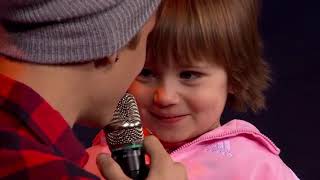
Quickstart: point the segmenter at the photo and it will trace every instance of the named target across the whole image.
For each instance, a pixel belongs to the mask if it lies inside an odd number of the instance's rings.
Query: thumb
[[[97,161],[97,165],[100,171],[100,172],[103,176],[105,178],[109,180],[129,180],[129,179],[123,172],[120,166],[114,161],[110,155],[105,153],[102,153],[98,155],[96,161]]]
[[[146,152],[150,155],[151,161],[152,161],[151,166],[158,165],[169,162],[172,162],[170,155],[168,154],[160,142],[155,136],[151,135],[144,138],[144,145]]]

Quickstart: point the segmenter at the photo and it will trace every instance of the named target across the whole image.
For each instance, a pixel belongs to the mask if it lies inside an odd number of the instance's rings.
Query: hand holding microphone
[[[148,174],[148,168],[145,162],[145,152],[143,146],[143,138],[144,140],[143,130],[139,113],[138,108],[136,102],[134,98],[131,94],[126,93],[124,97],[120,100],[116,109],[113,116],[111,123],[104,128],[106,136],[106,140],[110,149],[112,154],[112,158],[119,164],[125,174],[129,177],[135,180],[141,180],[146,178]]]
[[[133,96],[127,93],[119,102],[110,125],[109,125],[104,128],[106,136],[106,139],[112,154],[112,158],[105,154],[101,154],[98,156],[97,163],[102,175],[108,180],[117,179],[126,179],[141,180],[146,179],[151,180],[155,180],[159,179],[164,180],[168,179],[183,180],[187,179],[186,171],[183,165],[179,163],[173,162],[170,156],[165,150],[157,138],[153,136],[148,137],[144,140],[141,121],[136,102]],[[151,158],[150,172],[148,167],[145,163],[145,149]]]
[[[156,137],[152,136],[147,136],[144,141],[144,145],[146,152],[150,155],[151,159],[151,164],[150,168],[149,173],[146,179],[149,180],[187,180],[187,175],[185,167],[180,163],[174,162],[164,149],[160,142]],[[108,180],[129,180],[130,178],[124,174],[119,164],[114,161],[111,157],[105,154],[100,154],[97,160],[100,171],[103,176]]]

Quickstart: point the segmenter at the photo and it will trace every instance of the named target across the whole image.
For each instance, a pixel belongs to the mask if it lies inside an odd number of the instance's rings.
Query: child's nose
[[[177,92],[173,87],[163,86],[158,88],[157,89],[154,94],[154,98],[153,99],[155,104],[161,107],[165,107],[177,104],[179,103],[179,97]]]

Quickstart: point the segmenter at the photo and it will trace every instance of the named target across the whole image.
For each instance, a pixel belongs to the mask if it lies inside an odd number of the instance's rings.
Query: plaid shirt
[[[43,180],[70,179],[98,179],[97,177],[86,171],[82,168],[88,159],[88,155],[83,147],[75,137],[71,129],[61,115],[56,111],[42,98],[34,91],[23,84],[8,78],[0,74],[0,179],[39,179]]]

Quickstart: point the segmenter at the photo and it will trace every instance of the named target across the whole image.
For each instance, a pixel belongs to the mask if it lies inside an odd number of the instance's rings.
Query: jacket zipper
[[[225,138],[230,137],[234,135],[245,133],[252,134],[257,134],[265,139],[271,144],[272,144],[272,147],[276,147],[276,146],[269,138],[264,135],[260,133],[254,132],[256,131],[242,130],[232,130],[232,131],[225,133],[217,135],[209,136],[207,136],[201,137],[193,141],[183,145],[177,149],[170,153],[170,155],[173,155],[180,151],[181,151],[186,148],[192,145],[196,144],[210,140],[216,139],[219,138]]]

